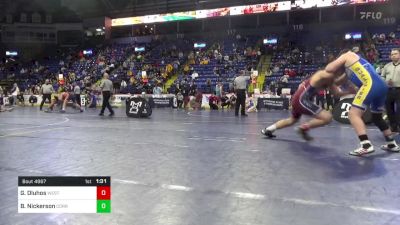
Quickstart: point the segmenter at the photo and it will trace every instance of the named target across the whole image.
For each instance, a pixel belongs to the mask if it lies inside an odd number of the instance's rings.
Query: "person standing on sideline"
[[[218,101],[220,101],[222,97],[223,91],[223,87],[221,82],[218,82],[215,89],[215,94],[217,98],[218,96]]]
[[[77,82],[75,82],[74,81],[73,86],[74,97],[73,97],[76,102],[76,104],[80,106],[81,108],[81,89]]]
[[[247,114],[245,114],[245,110],[246,94],[247,84],[250,79],[250,76],[246,76],[245,72],[243,69],[241,72],[240,70],[240,75],[234,79],[234,89],[236,93],[237,99],[235,109],[235,116],[239,116],[239,109],[241,106],[241,115],[243,116],[247,116]]]
[[[100,112],[99,116],[104,116],[104,112],[106,107],[110,112],[109,116],[113,116],[114,114],[114,112],[109,102],[113,88],[113,84],[111,80],[109,80],[109,75],[106,73],[104,73],[103,78],[101,81],[100,87],[102,92],[103,99],[101,112]]]
[[[385,80],[389,87],[386,103],[386,109],[392,132],[400,133],[400,49],[392,49],[391,54],[391,60],[393,61],[385,65],[382,71],[381,75]]]
[[[156,95],[161,95],[162,93],[162,87],[161,89],[160,84],[157,84],[153,89],[153,94]]]
[[[46,83],[41,86],[40,92],[42,95],[42,100],[40,106],[40,111],[42,111],[43,107],[44,104],[47,99],[50,105],[51,103],[51,95],[55,92],[53,87],[50,83],[50,80],[48,79],[46,79],[45,82]]]
[[[15,105],[13,106],[17,105],[17,96],[18,96],[20,91],[18,86],[17,83],[14,83],[13,87],[11,91],[11,95],[13,99],[13,104],[11,105]]]

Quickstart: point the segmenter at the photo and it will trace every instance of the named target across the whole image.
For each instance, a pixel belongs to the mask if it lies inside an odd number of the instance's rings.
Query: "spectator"
[[[333,111],[334,103],[334,96],[329,89],[326,92],[326,102],[327,108],[325,109],[329,110],[332,109]]]
[[[213,92],[211,84],[211,80],[209,79],[207,79],[206,84],[205,93],[207,93],[208,94]]]
[[[14,83],[13,88],[11,90],[11,94],[13,101],[12,105],[16,105],[17,103],[17,96],[20,94],[20,90],[17,84],[18,83]]]
[[[192,103],[192,108],[195,110],[201,110],[203,96],[201,92],[198,89]]]
[[[184,97],[180,91],[179,91],[176,96],[177,98],[177,105],[178,109],[181,109],[183,104]]]
[[[291,69],[289,69],[288,74],[289,77],[292,78],[296,77],[296,75],[297,75],[295,70]]]
[[[251,96],[251,97],[248,98],[247,102],[246,106],[247,104],[247,112],[249,113],[254,112],[258,112],[257,107],[257,99],[254,95],[253,93]]]
[[[213,95],[209,96],[209,105],[211,110],[218,110],[218,97],[212,94]]]
[[[218,82],[215,88],[215,94],[218,99],[220,99],[222,96],[223,91],[223,87],[221,82]]]
[[[376,32],[374,35],[373,33],[372,39],[374,43],[379,43],[379,36]]]
[[[271,67],[268,67],[270,68],[266,71],[265,72],[265,76],[271,76],[273,74],[273,70],[272,72]]]
[[[230,107],[231,108],[235,108],[236,106],[236,102],[237,98],[235,94],[233,94],[229,97]]]
[[[162,87],[161,89],[160,84],[157,84],[153,89],[153,94],[156,95],[161,95],[162,93]]]
[[[278,65],[275,65],[273,69],[273,73],[276,74],[278,73],[280,69]]]
[[[225,95],[224,94],[221,98],[221,107],[223,110],[225,106],[229,107],[231,106],[230,102],[231,103],[229,98]]]
[[[233,82],[229,82],[228,86],[229,84],[229,92],[232,93],[234,92],[234,83]]]
[[[316,104],[321,106],[324,110],[325,108],[325,90],[320,90],[316,96]]]
[[[276,82],[274,81],[272,81],[269,86],[269,89],[272,94],[275,94],[276,92]]]
[[[120,88],[121,86],[121,90],[125,89],[127,86],[127,84],[125,80],[122,80],[121,83]]]
[[[383,33],[379,35],[378,42],[382,44],[386,42],[386,35]]]
[[[368,61],[372,63],[372,64],[376,62],[378,59],[379,54],[374,44],[371,44],[370,48],[367,51],[367,57]]]
[[[4,91],[1,85],[0,87],[0,112],[4,111],[3,110],[4,102]]]
[[[197,72],[194,71],[191,76],[192,80],[194,80],[199,76]]]
[[[189,88],[190,89],[189,94],[191,96],[195,96],[197,89],[197,85],[193,82],[195,81],[192,81]]]
[[[286,88],[288,85],[289,75],[288,74],[284,74],[286,75],[282,76],[281,81],[280,79],[282,86],[282,88]]]
[[[396,34],[393,32],[391,32],[388,36],[389,41],[391,41],[391,42],[395,40],[396,38]]]
[[[182,95],[183,95],[184,99],[183,98],[184,104],[184,109],[187,110],[188,108],[188,104],[190,100],[189,96],[190,90],[189,84],[188,86],[186,82],[185,84],[181,85],[183,87],[180,87]]]

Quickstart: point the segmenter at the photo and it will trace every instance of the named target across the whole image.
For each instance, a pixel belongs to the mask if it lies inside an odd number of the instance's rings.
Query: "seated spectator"
[[[218,82],[216,86],[215,87],[215,94],[218,99],[220,99],[222,97],[223,91],[223,86],[221,82]]]
[[[378,42],[382,44],[386,42],[386,35],[383,33],[379,35]]]
[[[393,32],[391,32],[388,36],[388,40],[392,42],[393,41],[396,39],[396,34]]]
[[[253,93],[251,96],[252,97],[247,98],[247,105],[246,103],[247,108],[247,112],[249,113],[254,112],[258,112],[257,107],[257,99],[254,95]]]
[[[280,69],[278,65],[275,65],[273,69],[273,73],[276,74],[278,73]]]
[[[286,74],[280,79],[280,81],[283,86],[283,88],[287,87],[289,78],[289,76],[290,75]]]
[[[367,51],[367,60],[371,63],[373,64],[374,63],[378,60],[378,51],[374,48],[369,48]]]
[[[297,74],[295,70],[291,69],[289,69],[288,74],[289,77],[292,78],[296,77]]]
[[[195,96],[197,89],[197,85],[193,82],[195,81],[192,81],[189,87],[189,95],[194,96]]]
[[[232,94],[229,99],[230,103],[230,105],[231,109],[235,108],[237,97],[236,98],[235,94]]]
[[[218,97],[214,95],[211,95],[209,98],[209,105],[211,110],[218,110],[218,104],[217,106],[218,102]]]
[[[375,43],[379,43],[379,36],[376,32],[374,35],[373,33],[372,39],[374,42]]]
[[[208,93],[213,93],[212,87],[211,84],[211,80],[209,79],[208,78],[206,82],[205,93],[210,94]]]
[[[201,92],[198,89],[194,99],[194,105],[193,103],[192,108],[196,110],[200,110],[201,108],[203,96]]]
[[[226,105],[227,107],[227,108],[231,106],[231,103],[229,98],[225,95],[224,94],[221,98],[221,107],[223,110]]]
[[[153,89],[153,94],[156,95],[161,95],[162,93],[162,87],[161,89],[160,84],[157,84]]]

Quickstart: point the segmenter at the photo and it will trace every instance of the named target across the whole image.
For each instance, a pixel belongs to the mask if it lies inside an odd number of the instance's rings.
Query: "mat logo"
[[[139,108],[143,107],[142,106],[142,102],[141,101],[137,103],[136,104],[133,100],[132,102],[131,100],[129,113],[134,114],[138,114]]]
[[[348,114],[350,110],[351,106],[351,104],[349,103],[344,103],[341,105],[341,109],[345,111],[342,111],[341,116],[341,118],[348,119]]]
[[[368,20],[369,19],[378,20],[382,19],[382,14],[383,16],[382,12],[360,12],[361,17],[359,18],[362,19]]]

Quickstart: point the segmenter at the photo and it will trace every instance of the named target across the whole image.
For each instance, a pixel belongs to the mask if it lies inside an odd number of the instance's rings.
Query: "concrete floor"
[[[357,138],[350,127],[335,123],[311,132],[317,139],[312,143],[304,143],[291,128],[278,132],[275,140],[266,139],[259,134],[260,129],[276,120],[287,116],[289,112],[260,112],[245,118],[235,118],[232,112],[187,112],[170,109],[154,109],[151,119],[137,119],[127,118],[122,110],[117,110],[116,117],[112,118],[97,116],[98,112],[89,110],[81,114],[70,111],[65,114],[39,112],[37,108],[22,107],[10,112],[0,113],[0,225],[88,224],[169,225],[354,225],[400,225],[400,154],[390,154],[377,149],[384,140],[376,129],[372,128],[368,132],[377,150],[373,155],[360,158],[350,156],[346,153],[358,145]],[[112,176],[112,214],[17,214],[17,176]]]

